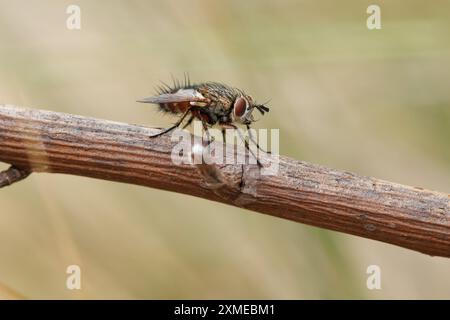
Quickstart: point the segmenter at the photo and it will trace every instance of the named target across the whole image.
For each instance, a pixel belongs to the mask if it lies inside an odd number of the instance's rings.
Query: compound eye
[[[236,100],[234,104],[234,115],[239,118],[243,116],[246,110],[246,107],[247,103],[245,99],[241,97],[237,99]]]

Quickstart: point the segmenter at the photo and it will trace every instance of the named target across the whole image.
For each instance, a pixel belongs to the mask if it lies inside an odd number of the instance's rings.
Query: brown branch
[[[279,158],[279,173],[274,176],[261,175],[257,165],[224,165],[216,167],[209,165],[175,165],[171,160],[171,152],[175,142],[170,142],[170,135],[154,139],[147,138],[155,133],[155,129],[53,112],[0,105],[0,161],[37,172],[48,172],[70,174],[135,184],[187,194],[240,207],[259,212],[316,226],[386,242],[432,255],[450,257],[450,202],[447,194],[406,186],[327,168],[283,157]],[[272,160],[263,157],[263,162]]]
[[[11,167],[4,171],[0,172],[0,188],[7,186],[8,186],[14,183],[22,180],[26,178],[32,172],[28,169],[22,169],[11,166]]]

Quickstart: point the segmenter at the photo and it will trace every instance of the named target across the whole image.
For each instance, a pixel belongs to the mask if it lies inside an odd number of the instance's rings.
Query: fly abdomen
[[[190,103],[186,101],[187,102],[172,102],[160,103],[159,105],[162,111],[168,112],[176,114],[179,113],[183,113],[187,111],[190,106]]]

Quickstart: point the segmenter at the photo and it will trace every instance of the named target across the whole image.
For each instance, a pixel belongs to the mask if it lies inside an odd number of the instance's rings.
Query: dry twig
[[[12,184],[21,180],[25,179],[31,172],[29,169],[22,169],[11,166],[11,167],[4,171],[0,172],[0,188],[11,185]]]
[[[187,194],[244,208],[278,217],[393,244],[432,255],[450,257],[450,202],[447,194],[411,187],[302,162],[285,157],[280,157],[279,174],[274,176],[260,175],[257,165],[224,165],[219,167],[204,165],[174,165],[171,159],[171,151],[174,144],[167,135],[153,140],[147,137],[155,133],[155,129],[53,112],[0,105],[0,161],[37,172],[63,173],[135,184]]]

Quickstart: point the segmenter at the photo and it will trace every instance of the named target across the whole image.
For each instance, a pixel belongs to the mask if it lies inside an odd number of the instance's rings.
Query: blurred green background
[[[402,183],[446,192],[450,192],[450,3],[446,1],[296,1],[118,1],[48,1],[0,0],[0,102],[71,113],[151,126],[166,126],[174,120],[157,113],[154,107],[135,103],[135,99],[152,94],[155,85],[188,71],[194,81],[214,80],[241,87],[261,101],[271,99],[271,113],[256,124],[255,128],[280,128],[280,153],[302,160]],[[342,298],[450,298],[450,260],[433,257],[378,242],[319,229],[187,196],[134,186],[65,175],[35,174],[25,181],[0,191],[0,296],[35,298]],[[65,288],[67,265],[79,264],[82,271],[82,291],[71,291]],[[380,265],[383,289],[371,291],[366,288],[366,268],[372,264]],[[366,28],[367,6],[374,3],[381,6],[382,29],[370,31]],[[68,30],[66,9],[71,3],[81,6],[81,30]]]

